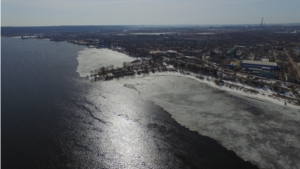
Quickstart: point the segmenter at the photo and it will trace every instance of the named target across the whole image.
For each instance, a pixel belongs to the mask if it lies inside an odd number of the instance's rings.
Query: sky
[[[208,25],[225,24],[259,24],[263,16],[266,24],[287,23],[300,23],[300,0],[1,0],[1,26],[48,26],[71,25],[163,25],[186,24]]]

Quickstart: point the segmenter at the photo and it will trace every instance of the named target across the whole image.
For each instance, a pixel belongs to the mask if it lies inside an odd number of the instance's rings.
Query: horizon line
[[[242,26],[261,25],[260,23],[250,24],[252,23],[249,23],[245,24],[128,24],[130,25],[123,24],[117,25],[119,24],[113,24],[93,25],[58,25],[46,25],[24,26],[2,26],[1,24],[1,27],[57,27],[70,26],[68,27],[77,26],[231,26],[229,25],[238,26]],[[299,24],[300,26],[300,22],[296,23],[272,23],[266,24],[266,26],[275,25],[284,25],[291,24],[295,25]]]

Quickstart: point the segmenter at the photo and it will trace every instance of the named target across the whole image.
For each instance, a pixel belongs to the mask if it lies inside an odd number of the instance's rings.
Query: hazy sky
[[[264,17],[266,24],[271,23],[300,23],[300,0],[2,0],[1,5],[1,26],[39,26],[62,25],[129,25],[176,24],[255,24],[260,23],[262,17]]]

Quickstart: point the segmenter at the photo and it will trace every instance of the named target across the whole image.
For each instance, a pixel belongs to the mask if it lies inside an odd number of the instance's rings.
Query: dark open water
[[[181,126],[165,111],[151,102],[142,100],[130,89],[116,83],[105,83],[97,85],[85,79],[80,78],[76,72],[77,62],[77,52],[85,47],[62,42],[52,42],[44,40],[24,40],[8,38],[1,38],[2,49],[1,58],[1,78],[2,82],[1,86],[2,138],[2,160],[2,168],[171,168],[257,168],[237,157],[233,152],[227,150],[211,139],[200,135]],[[100,99],[90,100],[93,90],[98,90]],[[96,106],[95,102],[100,102],[101,107]]]

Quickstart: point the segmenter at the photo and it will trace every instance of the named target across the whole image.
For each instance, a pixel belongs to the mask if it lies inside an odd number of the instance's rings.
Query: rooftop
[[[142,61],[139,60],[135,60],[131,62],[129,63],[138,63]]]
[[[268,62],[258,61],[248,60],[244,60],[243,59],[242,64],[253,64],[262,65],[273,66],[277,66],[277,63],[275,62]]]

